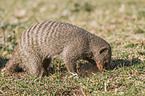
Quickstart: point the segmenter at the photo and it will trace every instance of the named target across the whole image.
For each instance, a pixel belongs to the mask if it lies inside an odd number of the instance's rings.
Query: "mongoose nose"
[[[106,60],[107,64],[109,61],[110,60]]]
[[[100,71],[103,71],[103,66],[99,65],[98,68]]]
[[[102,63],[107,64],[109,63],[109,60],[106,60]]]

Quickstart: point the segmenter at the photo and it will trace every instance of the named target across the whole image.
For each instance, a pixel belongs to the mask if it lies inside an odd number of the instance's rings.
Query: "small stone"
[[[84,76],[82,77],[87,76],[89,76],[93,74],[94,73],[100,72],[99,71],[99,70],[96,65],[94,65],[88,62],[86,62],[80,67],[79,71],[79,75]]]

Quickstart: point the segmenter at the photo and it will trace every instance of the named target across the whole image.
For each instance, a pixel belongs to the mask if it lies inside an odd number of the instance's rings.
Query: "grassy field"
[[[70,77],[70,74],[65,70],[63,71],[60,69],[65,67],[63,61],[55,59],[52,64],[55,69],[55,73],[49,76],[45,76],[42,78],[37,78],[31,77],[27,74],[25,72],[11,75],[0,71],[0,91],[0,95],[24,95],[22,96],[31,95],[75,95],[73,96],[82,95],[95,95],[99,96],[106,95],[126,95],[130,96],[134,95],[143,96],[145,95],[145,35],[145,0],[90,0],[72,0],[0,0],[0,70],[1,70],[6,63],[8,59],[12,57],[12,53],[15,47],[20,40],[22,32],[34,24],[38,22],[48,20],[52,20],[66,22],[73,24],[85,29],[94,34],[101,37],[107,41],[111,45],[112,49],[112,55],[111,70],[106,70],[103,72],[93,74],[89,77],[80,77],[76,78],[74,77]]]

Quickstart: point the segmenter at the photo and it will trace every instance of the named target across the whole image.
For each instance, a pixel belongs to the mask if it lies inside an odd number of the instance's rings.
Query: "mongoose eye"
[[[104,47],[102,48],[101,48],[99,52],[100,54],[104,53],[109,49]]]

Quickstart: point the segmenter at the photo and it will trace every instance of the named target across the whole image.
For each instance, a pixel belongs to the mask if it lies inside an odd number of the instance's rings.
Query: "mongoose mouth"
[[[100,64],[100,61],[98,61],[97,66],[100,71],[103,71],[103,65]]]
[[[103,67],[101,65],[97,65],[98,69],[101,71],[103,71]]]
[[[98,60],[97,65],[97,66],[100,71],[103,71],[103,68],[108,69],[106,70],[110,69],[109,63],[110,64],[108,60],[103,61],[103,65],[100,60],[99,62]]]

